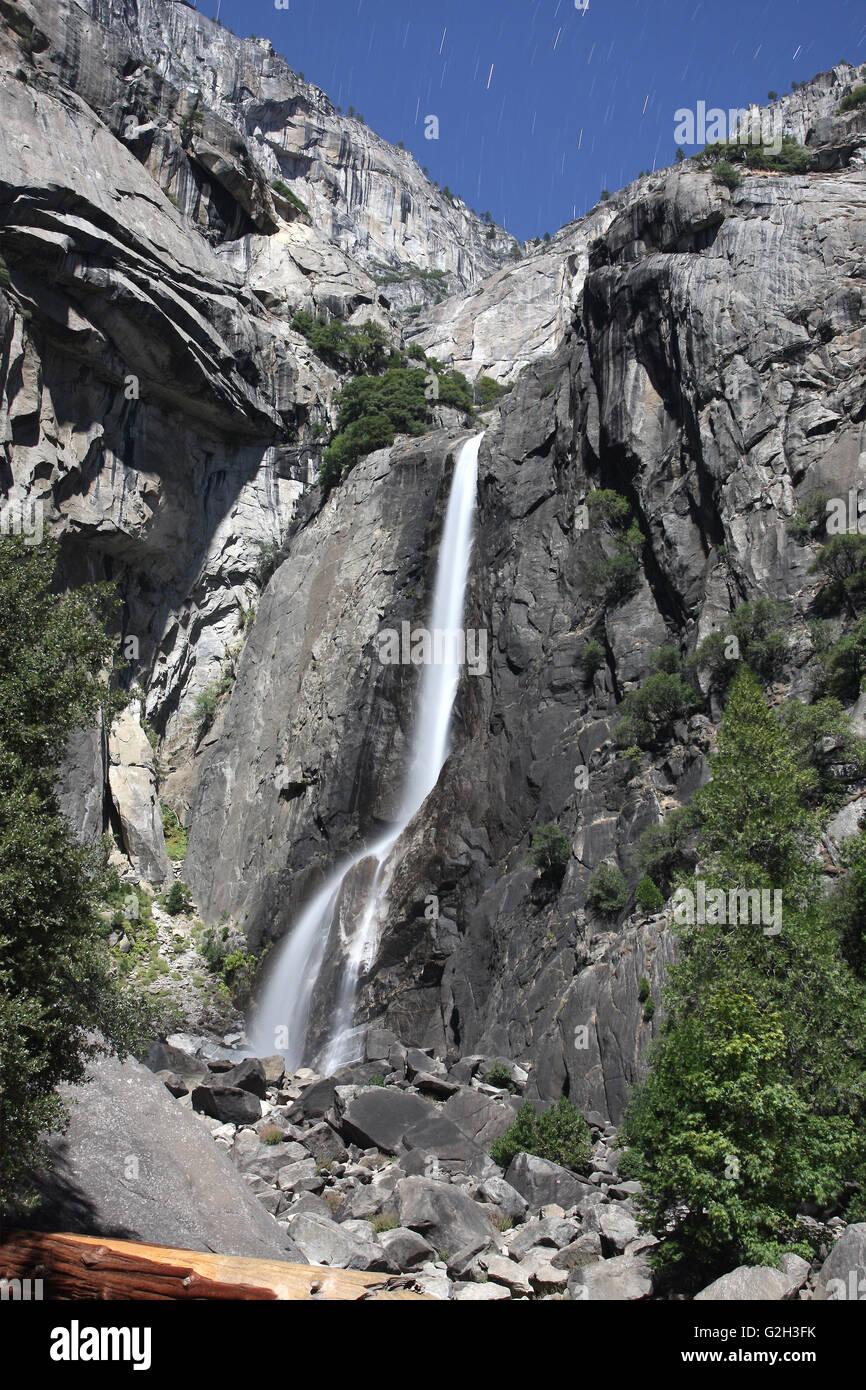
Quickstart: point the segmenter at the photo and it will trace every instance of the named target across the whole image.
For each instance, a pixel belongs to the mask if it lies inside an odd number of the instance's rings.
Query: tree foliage
[[[784,1248],[810,1253],[798,1213],[809,1204],[847,1203],[864,1170],[864,992],[840,953],[839,938],[823,911],[815,849],[821,822],[809,806],[814,784],[810,770],[801,766],[780,721],[769,711],[754,674],[741,667],[733,684],[712,763],[712,781],[692,799],[699,826],[700,875],[709,889],[780,890],[783,904],[781,932],[768,936],[754,920],[696,924],[683,930],[679,962],[670,970],[662,1032],[653,1050],[647,1082],[634,1097],[625,1121],[626,1171],[642,1181],[644,1220],[664,1238],[659,1262],[679,1269],[680,1284],[704,1282],[742,1263],[774,1263]]]
[[[145,1015],[138,1001],[117,979],[107,946],[108,925],[98,914],[109,886],[104,850],[79,844],[59,810],[54,784],[69,734],[94,724],[100,713],[109,722],[122,703],[104,679],[114,663],[115,646],[105,630],[114,606],[109,586],[86,586],[68,594],[51,591],[58,550],[51,540],[32,547],[15,537],[0,540],[0,1086],[0,1175],[5,1196],[26,1194],[26,1173],[40,1158],[42,1132],[62,1128],[66,1111],[57,1087],[82,1079],[88,1060],[109,1046],[122,1051],[141,1041]]]

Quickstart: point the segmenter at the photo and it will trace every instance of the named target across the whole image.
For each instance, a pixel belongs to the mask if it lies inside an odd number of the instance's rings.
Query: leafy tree
[[[839,114],[843,114],[860,106],[866,103],[866,85],[862,85],[854,89],[843,97],[839,107]]]
[[[822,533],[826,525],[828,494],[818,491],[810,497],[787,523],[787,532],[797,540],[804,541],[812,540]]]
[[[599,641],[593,638],[589,638],[584,645],[582,655],[582,661],[587,672],[590,676],[605,665],[606,659],[605,649]]]
[[[100,714],[109,723],[124,702],[103,679],[115,664],[115,645],[105,630],[114,610],[114,596],[108,585],[89,585],[67,594],[52,591],[58,548],[52,540],[31,547],[16,537],[0,539],[0,1176],[4,1197],[27,1196],[27,1172],[41,1160],[43,1132],[64,1128],[67,1111],[57,1088],[82,1080],[88,1061],[108,1049],[123,1053],[144,1041],[145,1011],[139,1000],[118,981],[107,945],[109,925],[99,914],[110,888],[104,849],[80,845],[59,810],[55,790],[57,773],[69,734],[94,724]]]
[[[472,388],[465,375],[453,370],[445,372],[439,376],[439,404],[448,405],[470,413],[474,410],[474,398]]]
[[[630,519],[630,508],[627,499],[612,489],[594,489],[587,494],[586,503],[593,524],[607,523],[617,528],[626,526]]]
[[[623,1135],[630,1148],[624,1170],[644,1183],[643,1217],[664,1239],[659,1262],[679,1268],[681,1284],[696,1284],[742,1263],[774,1263],[784,1248],[809,1252],[797,1215],[804,1204],[839,1202],[864,1170],[864,1076],[858,1042],[865,1020],[863,991],[840,956],[836,934],[822,917],[815,850],[821,822],[806,806],[813,781],[789,745],[784,728],[767,707],[755,676],[743,667],[734,681],[712,763],[713,780],[692,799],[700,825],[701,876],[709,889],[779,890],[783,895],[783,923],[780,933],[769,937],[752,921],[710,921],[683,929],[679,962],[670,971],[662,1033],[652,1053],[649,1077],[628,1108]]]
[[[588,885],[586,898],[587,906],[604,916],[614,917],[625,907],[628,896],[626,880],[619,869],[611,865],[601,864],[594,872]]]
[[[866,981],[866,831],[861,829],[860,834],[844,842],[842,850],[842,864],[846,871],[834,890],[825,901],[823,910],[826,925],[838,935],[842,955],[861,981]]]
[[[866,671],[866,616],[863,616],[832,646],[821,654],[826,673],[827,687],[830,695],[846,702],[852,702],[858,698]]]
[[[190,911],[193,905],[193,901],[188,887],[177,879],[172,885],[164,901],[165,910],[169,915],[174,916]]]
[[[695,809],[688,806],[675,809],[662,823],[648,827],[639,838],[633,856],[634,865],[642,874],[656,882],[668,895],[671,891],[677,875],[694,866],[695,856],[692,844],[696,821]]]
[[[633,594],[639,582],[641,557],[645,540],[637,521],[633,521],[624,535],[617,537],[613,554],[594,562],[589,566],[588,579],[590,586],[603,602],[613,604],[624,600]]]

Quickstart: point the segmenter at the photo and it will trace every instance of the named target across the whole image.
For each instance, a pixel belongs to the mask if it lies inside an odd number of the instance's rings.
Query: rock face
[[[145,693],[139,717],[71,745],[62,804],[83,835],[114,825],[141,873],[163,882],[167,868],[144,724],[159,741],[160,793],[191,830],[185,875],[209,924],[227,914],[256,950],[284,936],[332,868],[390,823],[410,749],[418,671],[379,663],[379,629],[426,621],[455,449],[467,432],[458,422],[366,457],[326,501],[312,485],[340,382],[290,326],[298,308],[395,326],[395,312],[426,297],[431,276],[459,294],[420,315],[417,340],[473,374],[486,370],[513,388],[489,415],[480,457],[477,533],[465,622],[488,639],[486,668],[461,681],[443,777],[400,842],[375,956],[361,977],[356,1021],[400,1036],[405,1078],[410,1046],[428,1048],[424,1095],[442,1096],[432,1052],[531,1060],[530,1098],[569,1096],[583,1108],[619,1119],[660,1016],[651,1012],[675,949],[663,915],[603,916],[587,907],[588,881],[601,863],[619,867],[635,886],[634,841],[704,781],[715,730],[703,715],[678,725],[671,747],[638,768],[613,747],[617,701],[650,673],[653,653],[666,642],[690,651],[744,599],[772,596],[794,607],[789,694],[810,692],[810,547],[785,529],[794,508],[820,490],[839,496],[866,484],[862,244],[866,202],[865,117],[833,115],[855,71],[843,65],[781,102],[786,128],[809,142],[814,171],[796,176],[750,173],[732,194],[690,163],[642,179],[518,263],[511,240],[438,195],[406,155],[338,112],[261,41],[240,41],[178,0],[20,0],[28,31],[1,28],[0,246],[10,281],[0,292],[0,434],[6,490],[40,504],[46,526],[62,540],[62,581],[113,577],[124,599],[116,637]],[[585,499],[599,487],[623,494],[646,539],[632,593],[605,601],[594,568],[616,550],[611,528],[586,522]],[[370,865],[362,861],[345,891],[312,1000],[308,1061],[322,1054],[350,916]],[[469,1164],[506,1116],[507,1100],[476,1124],[456,1106],[415,1136],[418,1165],[439,1145],[455,1166]],[[561,884],[545,882],[527,862],[532,832],[555,820],[572,846]],[[299,1098],[303,1118],[321,1119],[334,1103],[335,1083]],[[602,648],[600,667],[583,658],[590,637]]]
[[[109,788],[120,822],[124,845],[133,868],[151,882],[162,883],[171,876],[171,868],[165,848],[160,808],[157,793],[153,751],[141,726],[128,707],[115,720],[109,736]]]

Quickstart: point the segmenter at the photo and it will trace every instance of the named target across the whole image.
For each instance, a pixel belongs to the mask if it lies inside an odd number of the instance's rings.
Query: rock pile
[[[521,1151],[504,1171],[490,1158],[489,1147],[512,1126],[529,1083],[529,1068],[502,1057],[471,1055],[446,1064],[426,1049],[403,1045],[391,1031],[376,1027],[367,1033],[363,1058],[323,1077],[306,1068],[287,1074],[282,1057],[253,1058],[186,1034],[152,1046],[147,1062],[182,1105],[190,1106],[306,1263],[411,1276],[415,1288],[439,1298],[466,1301],[542,1300],[637,1301],[654,1295],[649,1255],[658,1240],[639,1229],[636,1201],[641,1184],[619,1179],[617,1129],[598,1113],[586,1114],[593,1141],[590,1162],[584,1174]],[[713,1282],[697,1296],[700,1301],[843,1297],[839,1269],[859,1269],[866,1244],[866,1226],[847,1227],[838,1219],[824,1227],[826,1264],[785,1255],[778,1268],[742,1267]],[[511,1078],[506,1086],[486,1081],[495,1066],[496,1079]]]
[[[640,1185],[618,1180],[616,1129],[599,1115],[587,1115],[594,1141],[589,1174],[582,1176],[545,1159],[519,1152],[505,1172],[489,1156],[489,1146],[512,1126],[530,1076],[527,1069],[508,1059],[467,1055],[448,1066],[427,1050],[405,1046],[388,1030],[374,1029],[367,1034],[364,1058],[324,1078],[305,1068],[286,1075],[282,1058],[242,1058],[233,1066],[227,1050],[184,1035],[152,1047],[147,1062],[181,1103],[192,1106],[215,1140],[230,1156],[250,1188],[310,1263],[412,1275],[418,1289],[446,1299],[483,1301],[512,1299],[643,1299],[653,1291],[646,1255],[656,1238],[639,1233],[634,1200]],[[485,1079],[497,1063],[511,1078],[507,1086],[489,1084]]]

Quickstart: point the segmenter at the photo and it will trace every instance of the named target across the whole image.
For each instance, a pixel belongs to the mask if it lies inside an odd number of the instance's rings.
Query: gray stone
[[[249,1190],[230,1160],[217,1147],[200,1121],[173,1099],[154,1075],[137,1062],[106,1058],[90,1064],[86,1082],[63,1091],[71,1106],[68,1132],[49,1141],[52,1170],[37,1177],[42,1202],[35,1211],[23,1214],[21,1221],[44,1230],[80,1232],[191,1250],[211,1250],[227,1255],[301,1260],[300,1254]],[[137,1159],[137,1177],[129,1178],[129,1157]]]
[[[779,1301],[792,1297],[802,1281],[771,1267],[753,1266],[742,1266],[719,1278],[695,1295],[694,1301]]]
[[[199,1085],[192,1090],[192,1105],[194,1109],[224,1122],[229,1122],[241,1125],[253,1123],[261,1118],[261,1102],[257,1097],[240,1088],[211,1085]]]
[[[372,1239],[365,1240],[346,1230],[343,1226],[310,1212],[302,1212],[297,1215],[290,1215],[287,1224],[291,1237],[303,1254],[308,1263],[346,1269],[396,1272],[397,1267],[386,1252]]]
[[[524,1197],[533,1212],[549,1202],[555,1202],[566,1210],[578,1204],[587,1189],[585,1183],[581,1183],[571,1171],[547,1160],[519,1152],[512,1161],[505,1175],[505,1180]]]
[[[816,1284],[816,1298],[834,1301],[862,1301],[866,1292],[866,1222],[848,1225],[834,1245],[818,1274]]]
[[[417,1231],[438,1251],[447,1251],[450,1255],[470,1251],[479,1252],[487,1248],[495,1239],[495,1228],[478,1204],[457,1188],[420,1177],[408,1177],[398,1182],[396,1187],[397,1211],[401,1225]]]
[[[430,1103],[412,1094],[390,1088],[374,1087],[362,1092],[349,1102],[340,1117],[340,1131],[344,1138],[363,1147],[373,1146],[385,1153],[396,1153],[407,1130],[422,1120],[435,1117],[436,1113]]]
[[[435,1251],[426,1239],[417,1232],[404,1227],[398,1227],[378,1233],[377,1239],[392,1264],[402,1271],[411,1271],[420,1269],[425,1262],[435,1258]]]
[[[569,1275],[567,1288],[572,1299],[578,1301],[638,1301],[649,1297],[652,1291],[652,1279],[649,1267],[643,1256],[618,1256],[612,1259],[604,1260],[582,1266]]]

